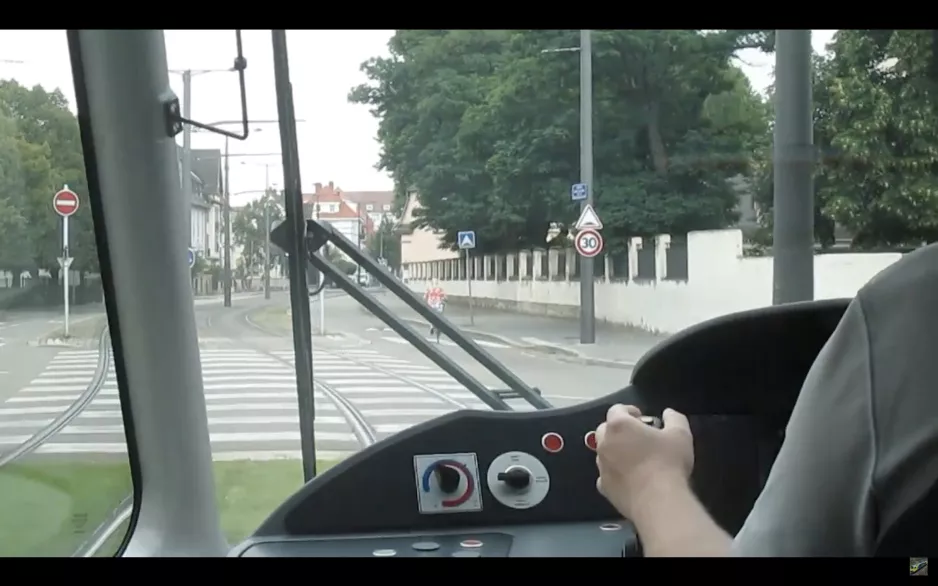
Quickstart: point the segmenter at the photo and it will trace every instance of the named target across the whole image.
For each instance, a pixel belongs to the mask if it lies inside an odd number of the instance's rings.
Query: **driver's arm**
[[[786,430],[786,436],[763,491],[732,545],[732,554],[742,556],[847,556],[870,555],[875,543],[875,506],[872,486],[876,456],[876,440],[874,430],[871,345],[864,304],[859,295],[850,305],[835,331],[818,356],[805,381]]]

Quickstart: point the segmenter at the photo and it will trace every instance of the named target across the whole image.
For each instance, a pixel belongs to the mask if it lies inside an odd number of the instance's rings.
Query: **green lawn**
[[[287,332],[288,333],[292,332],[292,319],[288,307],[273,306],[269,306],[254,312],[250,315],[250,319],[259,326],[273,333]]]
[[[70,556],[81,545],[131,491],[129,467],[126,462],[107,461],[93,462],[67,462],[48,460],[24,464],[13,464],[0,469],[0,557],[35,556],[45,557]],[[244,539],[286,498],[302,485],[301,463],[294,460],[214,462],[217,494],[223,529],[228,540],[232,545]],[[114,555],[120,547],[125,532],[118,531],[100,552],[101,556]],[[318,465],[319,473],[331,467],[335,462],[320,461]]]

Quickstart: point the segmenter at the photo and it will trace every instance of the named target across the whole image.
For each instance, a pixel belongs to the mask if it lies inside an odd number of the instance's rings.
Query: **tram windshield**
[[[937,235],[933,30],[788,31],[788,55],[776,65],[776,30],[495,30],[289,31],[293,100],[286,111],[278,93],[270,31],[189,30],[164,32],[170,85],[187,123],[175,137],[182,201],[175,230],[187,243],[189,268],[217,500],[225,537],[231,545],[244,539],[305,480],[372,444],[439,416],[463,409],[526,410],[575,405],[625,387],[638,358],[670,335],[714,317],[786,301],[851,297],[878,272]],[[103,303],[114,290],[98,252],[106,236],[90,189],[66,31],[0,32],[0,556],[117,556],[131,526],[137,470],[119,361],[126,360]],[[814,268],[772,262],[802,245],[797,217],[813,205]],[[774,206],[779,189],[802,195],[803,208]]]

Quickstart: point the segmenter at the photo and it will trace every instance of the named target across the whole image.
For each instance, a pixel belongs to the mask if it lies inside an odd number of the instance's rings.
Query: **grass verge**
[[[128,463],[113,460],[96,462],[55,461],[44,457],[42,461],[9,465],[0,470],[0,557],[59,557],[72,555],[132,490]],[[302,469],[299,460],[243,461],[214,462],[217,499],[224,534],[232,545],[244,539],[281,503],[302,484]],[[129,524],[125,523],[108,541],[97,555],[111,556],[117,553]],[[317,468],[321,472],[334,465],[334,461],[320,461]]]
[[[292,332],[292,325],[291,316],[287,307],[273,306],[269,306],[252,313],[249,317],[256,325],[266,330],[276,333],[285,332],[289,333]]]

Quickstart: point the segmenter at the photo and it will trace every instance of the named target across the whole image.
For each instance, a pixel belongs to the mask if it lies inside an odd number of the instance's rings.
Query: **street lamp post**
[[[270,299],[270,231],[271,227],[270,222],[270,203],[269,198],[265,201],[264,209],[265,227],[265,252],[264,275],[264,295],[265,299]]]
[[[231,264],[231,240],[229,163],[229,138],[226,134],[224,153],[224,178],[223,199],[222,204],[223,208],[224,240],[223,274],[223,307],[231,307],[232,287]],[[224,120],[211,123],[206,126],[215,127],[233,124],[243,124],[243,120]],[[247,124],[277,124],[279,120],[249,120]],[[253,129],[255,133],[261,129]]]
[[[230,260],[231,251],[230,242],[230,233],[231,229],[230,218],[229,164],[229,137],[225,135],[224,166],[223,221],[225,229],[224,241],[225,247],[223,264],[224,282],[223,286],[224,290],[224,307],[231,307],[232,282]],[[242,120],[223,120],[206,125],[213,127],[232,124],[243,124]],[[247,124],[279,124],[279,120],[249,120]],[[303,120],[296,120],[296,123],[306,122]],[[252,131],[259,132],[259,128]]]
[[[189,246],[193,247],[192,236],[192,226],[191,209],[193,201],[193,195],[191,181],[192,168],[191,139],[192,127],[188,124],[183,124],[183,151],[181,164],[182,184],[183,195],[186,202],[188,235]],[[203,74],[234,71],[234,67],[226,69],[192,70],[170,70],[170,73],[181,74],[183,85],[183,98],[182,102],[183,116],[186,120],[191,120],[191,86],[193,77]]]
[[[229,153],[229,137],[225,135],[224,164],[224,186],[223,209],[224,239],[223,274],[224,274],[223,291],[223,301],[224,307],[231,307],[232,285],[231,266],[230,262],[231,250],[230,192]]]
[[[587,200],[581,203],[581,214],[587,205],[592,206],[594,199],[592,113],[592,47],[590,30],[580,30],[580,162],[581,182],[587,186]],[[595,344],[594,258],[580,257],[580,342],[584,344]]]
[[[270,254],[270,233],[271,229],[270,206],[273,203],[270,192],[271,188],[269,177],[270,163],[264,163],[265,173],[264,221],[265,225],[264,283],[264,294],[265,300],[269,300],[271,295],[270,284],[270,273],[271,269]],[[241,164],[247,164],[243,160]]]
[[[580,182],[587,186],[587,199],[581,202],[581,214],[587,205],[592,206],[594,201],[594,192],[592,112],[592,51],[591,30],[580,30],[580,46],[556,49],[545,49],[540,53],[574,52],[579,51],[580,61],[579,81],[580,89]],[[579,258],[580,288],[580,343],[591,344],[595,343],[595,303],[594,280],[594,258]]]

